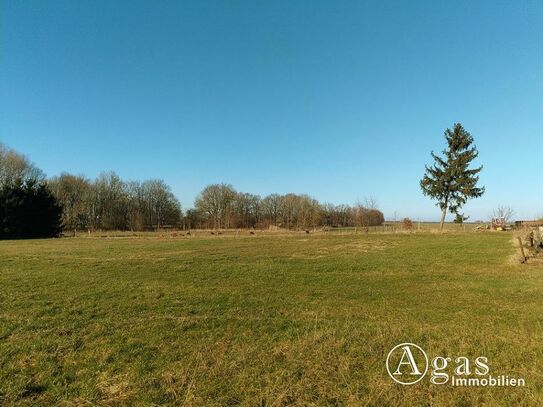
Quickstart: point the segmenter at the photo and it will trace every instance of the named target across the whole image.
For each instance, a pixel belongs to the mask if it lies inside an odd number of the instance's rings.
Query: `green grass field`
[[[85,238],[0,242],[0,405],[132,405],[243,406],[432,405],[543,405],[543,266],[515,265],[507,260],[514,250],[508,233],[307,235],[177,238]],[[385,359],[389,349],[401,342],[419,343],[430,354],[488,356],[491,372],[526,378],[525,388],[466,388],[432,385],[426,380],[413,386],[396,385],[386,374]]]

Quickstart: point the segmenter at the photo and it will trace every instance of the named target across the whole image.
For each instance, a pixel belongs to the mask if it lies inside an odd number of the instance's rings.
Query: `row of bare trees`
[[[65,173],[48,181],[50,189],[63,207],[62,219],[65,230],[150,230],[168,227],[215,229],[240,228],[260,228],[277,227],[289,229],[306,229],[324,226],[339,227],[381,225],[384,221],[384,216],[371,201],[353,206],[343,205],[322,204],[310,196],[290,193],[283,195],[271,194],[263,198],[257,195],[237,191],[229,184],[215,184],[205,187],[195,200],[194,209],[190,209],[183,215],[180,205],[168,186],[161,180],[150,180],[142,182],[126,182],[113,172],[102,173],[97,179],[92,181],[84,177]]]
[[[237,191],[229,184],[213,184],[204,188],[195,200],[195,208],[187,211],[184,220],[185,226],[191,228],[264,228],[272,226],[290,229],[306,229],[324,226],[337,227],[360,226],[373,226],[382,224],[385,220],[382,212],[377,209],[374,201],[369,201],[364,204],[358,204],[354,206],[342,205],[322,204],[310,196],[290,193],[283,195],[271,194],[263,198],[257,195]]]
[[[53,193],[62,205],[63,209],[63,220],[64,228],[68,230],[78,230],[82,229],[95,230],[150,230],[168,226],[180,226],[182,213],[179,202],[165,183],[161,180],[149,180],[142,182],[137,181],[125,182],[116,173],[108,172],[102,174],[92,181],[84,177],[64,173],[57,177],[50,179],[48,183]]]
[[[84,176],[65,173],[49,179],[24,156],[0,144],[0,186],[41,185],[49,191],[62,209],[62,227],[68,231],[87,230],[154,230],[166,227],[219,229],[224,228],[258,228],[277,227],[289,229],[306,229],[325,226],[338,227],[381,225],[384,221],[383,214],[377,208],[375,202],[371,200],[353,206],[324,204],[305,194],[271,194],[263,198],[257,195],[237,191],[229,184],[215,184],[205,187],[194,201],[194,208],[182,213],[180,203],[163,180],[125,181],[113,172],[105,172],[92,181]]]

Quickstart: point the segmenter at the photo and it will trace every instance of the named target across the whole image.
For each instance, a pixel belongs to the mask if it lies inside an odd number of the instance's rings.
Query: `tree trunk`
[[[447,209],[446,205],[443,209],[442,207],[442,213],[440,225],[440,230],[442,231],[444,227],[444,223],[446,215]]]

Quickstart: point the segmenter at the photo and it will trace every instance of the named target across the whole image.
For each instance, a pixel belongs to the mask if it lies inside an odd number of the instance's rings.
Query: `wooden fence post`
[[[522,263],[525,263],[527,259],[525,253],[521,237],[517,237],[521,251],[522,255]]]

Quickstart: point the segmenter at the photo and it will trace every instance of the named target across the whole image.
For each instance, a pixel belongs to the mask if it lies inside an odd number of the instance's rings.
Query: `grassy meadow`
[[[543,405],[543,266],[514,264],[509,258],[515,251],[510,233],[436,233],[312,234],[174,237],[90,237],[0,242],[0,405],[70,406],[117,405],[255,406],[496,405]],[[506,374],[526,378],[525,388],[461,388],[431,385],[426,379],[414,386],[399,386],[386,375],[385,358],[390,349],[400,342],[415,342],[432,355],[488,356],[491,374]]]

